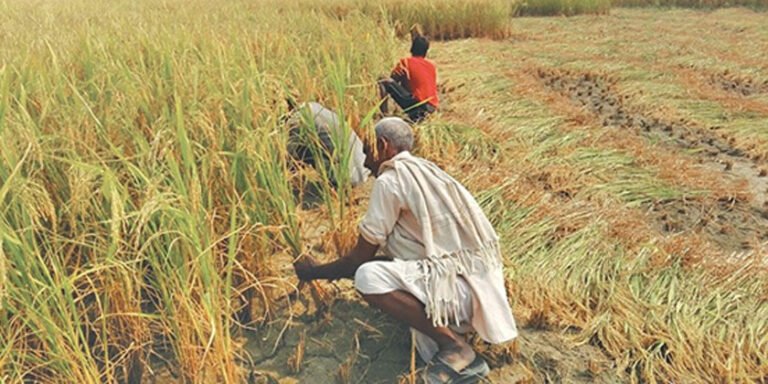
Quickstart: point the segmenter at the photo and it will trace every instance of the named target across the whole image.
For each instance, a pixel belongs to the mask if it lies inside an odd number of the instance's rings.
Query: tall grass
[[[283,100],[290,92],[304,100],[318,100],[341,113],[346,131],[364,128],[364,117],[375,103],[374,79],[394,62],[396,44],[391,28],[361,15],[351,15],[344,24],[328,16],[295,8],[283,9],[273,2],[196,1],[94,3],[82,1],[30,5],[20,1],[4,2],[0,70],[0,139],[4,143],[0,161],[0,259],[3,267],[0,345],[0,376],[6,382],[70,380],[85,383],[125,381],[137,378],[154,355],[174,362],[173,371],[191,382],[238,382],[242,379],[233,333],[248,310],[248,298],[259,286],[259,276],[270,276],[274,254],[296,255],[303,248],[293,186],[300,181],[288,171],[285,144],[287,133],[277,120],[285,111]],[[327,204],[343,208],[345,199],[334,194]]]
[[[502,0],[390,0],[379,2],[364,0],[336,0],[328,2],[306,2],[305,6],[318,8],[329,14],[342,19],[356,13],[362,13],[393,25],[399,36],[406,36],[416,24],[422,32],[432,38],[442,40],[473,37],[501,38],[508,35],[510,18],[516,11],[516,1]]]
[[[558,15],[569,16],[581,14],[605,14],[609,12],[613,4],[613,0],[524,0],[518,6],[516,15],[521,16],[543,16]]]
[[[472,37],[489,37],[493,38],[504,37],[508,34],[509,19],[515,10],[515,1],[502,0],[435,1],[427,0],[395,0],[386,2],[386,14],[395,25],[397,31],[403,34],[416,24],[420,25],[426,34],[438,39],[450,39]]]

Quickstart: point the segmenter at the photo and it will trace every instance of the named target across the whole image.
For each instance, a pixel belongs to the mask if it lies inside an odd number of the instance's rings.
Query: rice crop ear
[[[4,131],[6,124],[6,116],[10,107],[9,108],[10,96],[10,75],[8,70],[7,65],[3,65],[0,69],[0,135],[2,135]]]
[[[0,239],[0,311],[4,311],[6,297],[7,293],[7,282],[8,264],[7,257],[3,249],[3,243],[5,240],[5,236]],[[9,230],[8,226],[4,221],[0,221],[0,231],[4,231]],[[0,352],[0,356],[5,356],[5,353]]]

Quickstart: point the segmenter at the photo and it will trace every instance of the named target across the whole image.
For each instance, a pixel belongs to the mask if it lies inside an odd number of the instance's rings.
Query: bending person
[[[316,168],[320,167],[320,162],[329,175],[332,184],[337,187],[338,177],[332,173],[331,161],[337,146],[333,142],[341,144],[344,137],[339,136],[334,139],[334,135],[343,135],[343,128],[336,113],[315,102],[309,102],[295,107],[289,100],[290,115],[286,119],[286,124],[289,130],[288,151],[291,157],[298,161]],[[359,137],[350,129],[345,148],[349,153],[348,176],[353,187],[363,183],[371,172],[364,165],[366,157],[363,148],[363,144]]]

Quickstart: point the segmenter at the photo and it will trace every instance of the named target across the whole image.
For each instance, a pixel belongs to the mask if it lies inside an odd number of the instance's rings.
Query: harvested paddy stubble
[[[521,38],[513,44],[466,42],[450,43],[452,73],[477,86],[471,92],[459,87],[462,103],[457,115],[478,115],[473,121],[488,137],[503,137],[499,165],[493,173],[513,175],[509,184],[499,182],[489,206],[507,242],[504,254],[510,256],[510,283],[517,313],[524,323],[572,331],[574,342],[598,345],[613,357],[617,367],[637,382],[706,382],[718,377],[724,381],[749,382],[763,378],[767,372],[759,362],[766,356],[765,321],[750,314],[754,311],[765,314],[764,251],[757,246],[738,262],[700,235],[667,235],[646,218],[646,204],[670,198],[690,197],[700,193],[744,193],[744,189],[709,172],[667,175],[656,168],[654,158],[668,159],[676,167],[691,161],[674,146],[653,146],[642,136],[602,127],[602,120],[590,112],[585,115],[568,100],[565,104],[527,69],[535,62],[560,59],[562,44],[575,44],[570,53],[586,66],[623,67],[624,62],[601,62],[575,33],[592,27],[594,19],[583,19],[573,26],[564,42],[543,43],[541,39]],[[529,23],[528,37],[540,35],[552,26],[547,19]],[[605,20],[594,28],[610,31],[613,20]],[[475,60],[478,48],[495,60]],[[643,22],[637,20],[621,27],[632,30]],[[475,64],[477,71],[463,74],[462,68]],[[570,198],[556,198],[561,190],[569,191]],[[690,186],[710,186],[714,188],[691,190]],[[622,37],[632,41],[634,34],[626,32]]]
[[[683,119],[671,121],[656,117],[645,111],[635,111],[626,105],[627,97],[614,90],[616,82],[603,75],[588,73],[578,73],[539,69],[536,74],[550,88],[567,96],[574,102],[591,111],[601,120],[604,127],[628,129],[657,141],[662,145],[668,145],[680,148],[695,156],[701,164],[714,173],[723,173],[723,178],[733,174],[748,181],[751,196],[730,195],[705,197],[701,196],[689,196],[678,199],[656,202],[652,209],[664,232],[675,233],[687,231],[701,232],[728,252],[737,252],[759,248],[759,244],[768,241],[768,208],[764,204],[768,199],[768,180],[762,172],[766,164],[759,156],[748,157],[744,151],[731,145],[735,141],[724,135],[715,135],[716,127],[706,129]]]
[[[669,7],[692,8],[698,8],[709,9],[725,7],[738,7],[736,6],[750,7],[758,9],[763,9],[768,6],[768,0],[615,0],[612,4],[618,7]]]
[[[757,94],[768,93],[768,79],[762,82],[751,77],[729,73],[728,71],[723,71],[710,76],[710,83],[715,86],[727,91],[739,94],[743,96],[749,96]]]

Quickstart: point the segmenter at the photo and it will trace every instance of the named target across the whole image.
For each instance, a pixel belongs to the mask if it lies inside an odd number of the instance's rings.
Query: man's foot
[[[471,364],[458,372],[442,360],[437,355],[425,368],[423,374],[423,379],[426,384],[474,384],[478,382],[488,375],[491,370],[481,356],[477,355]]]
[[[469,344],[462,340],[461,342],[450,348],[446,348],[437,353],[437,358],[456,371],[459,372],[471,364],[476,359],[476,354]]]

